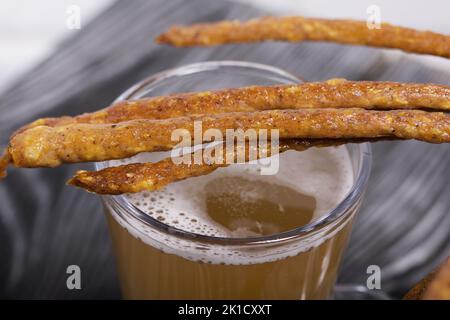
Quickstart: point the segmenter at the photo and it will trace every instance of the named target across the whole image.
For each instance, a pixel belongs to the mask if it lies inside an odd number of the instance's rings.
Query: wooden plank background
[[[323,80],[334,76],[355,80],[390,80],[449,84],[449,73],[417,62],[408,55],[368,48],[318,43],[285,44],[271,43],[213,48],[174,49],[155,45],[152,38],[171,24],[234,18],[244,19],[265,14],[253,8],[224,1],[192,0],[117,1],[75,36],[62,42],[54,54],[10,87],[0,98],[0,145],[6,145],[8,137],[15,128],[37,117],[79,114],[106,106],[123,91],[137,81],[156,72],[189,63],[211,60],[247,60],[277,66],[309,80]],[[75,170],[90,165],[80,165],[48,169],[10,170],[8,179],[0,184],[0,298],[120,298],[113,257],[102,211],[97,197],[63,184]],[[416,142],[396,143],[391,142],[374,144],[374,166],[365,202],[356,224],[339,278],[340,283],[365,284],[367,265],[378,264],[382,271],[382,289],[395,298],[399,297],[415,282],[431,270],[450,253],[450,149],[448,145],[432,145]],[[83,290],[73,291],[66,290],[66,267],[71,264],[80,265],[83,273]]]

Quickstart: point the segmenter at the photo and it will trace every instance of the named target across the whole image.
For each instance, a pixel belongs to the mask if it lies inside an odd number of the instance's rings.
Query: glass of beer
[[[279,155],[279,168],[275,175],[262,175],[259,162],[235,164],[218,169],[210,174],[172,183],[161,190],[114,196],[101,196],[104,206],[114,248],[123,297],[127,299],[327,299],[331,297],[342,255],[349,237],[353,219],[360,206],[369,175],[371,163],[370,144],[348,144],[339,147],[313,148],[300,152],[290,150]],[[290,84],[304,81],[287,72],[271,66],[239,61],[219,61],[192,64],[159,73],[144,80],[123,93],[116,101],[187,92],[256,85]],[[170,156],[170,152],[141,153],[129,159],[96,163],[97,169],[125,163],[155,161]]]

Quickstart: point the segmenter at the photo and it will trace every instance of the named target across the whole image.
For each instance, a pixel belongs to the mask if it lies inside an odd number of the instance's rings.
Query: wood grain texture
[[[449,74],[442,70],[433,70],[404,54],[396,55],[382,50],[317,43],[288,44],[278,43],[210,48],[177,49],[158,46],[152,42],[153,38],[171,25],[236,18],[243,19],[264,15],[255,9],[238,4],[221,1],[194,0],[150,1],[137,0],[117,2],[75,36],[62,43],[54,54],[8,89],[0,98],[0,145],[5,145],[8,137],[16,128],[39,117],[79,114],[107,106],[124,90],[143,78],[161,70],[189,63],[210,60],[244,60],[270,64],[290,71],[312,81],[341,77],[353,80],[373,80],[439,83],[449,85]],[[0,257],[0,296],[10,298],[120,298],[112,252],[100,203],[97,197],[63,184],[77,169],[93,167],[85,165],[45,169],[11,170],[7,179],[0,184]],[[400,297],[415,283],[442,262],[450,252],[449,230],[450,222],[450,147],[446,145],[429,145],[418,142],[382,142],[374,144],[374,167],[365,202],[356,224],[340,275],[340,283],[365,283],[367,265],[376,264],[382,268],[382,288],[395,297]],[[83,290],[71,292],[65,288],[66,269],[69,264],[80,264],[83,274]]]

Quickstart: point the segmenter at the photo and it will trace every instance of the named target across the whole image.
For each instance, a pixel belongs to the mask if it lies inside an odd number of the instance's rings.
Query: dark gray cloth
[[[125,89],[141,79],[161,70],[189,63],[210,60],[244,60],[270,64],[287,70],[308,80],[322,80],[333,77],[353,79],[448,83],[449,73],[417,63],[404,53],[398,61],[391,61],[382,50],[320,43],[270,43],[212,48],[177,49],[154,44],[152,38],[172,24],[235,18],[243,19],[262,15],[256,9],[224,1],[192,0],[150,1],[117,1],[96,19],[60,44],[55,53],[24,76],[0,96],[0,145],[6,145],[8,136],[19,126],[38,117],[80,114],[106,106]],[[12,298],[119,298],[120,294],[110,242],[98,197],[64,185],[75,170],[90,165],[79,165],[48,169],[9,170],[8,179],[0,184],[0,297]],[[356,224],[340,274],[339,282],[365,284],[367,265],[378,264],[382,271],[382,289],[398,298],[420,278],[430,271],[450,253],[450,182],[450,149],[448,145],[432,145],[416,142],[374,144],[374,167],[365,202]],[[66,267],[71,264],[80,265],[82,272],[82,290],[69,291],[66,287]]]

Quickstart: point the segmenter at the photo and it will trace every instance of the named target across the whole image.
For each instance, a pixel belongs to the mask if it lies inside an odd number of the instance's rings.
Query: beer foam
[[[343,147],[312,148],[302,152],[289,151],[279,155],[279,172],[274,175],[260,175],[261,165],[256,161],[245,164],[235,164],[219,169],[208,175],[188,179],[170,184],[162,190],[132,194],[128,194],[124,197],[132,204],[151,217],[165,224],[188,232],[215,237],[224,237],[231,238],[236,237],[259,236],[243,228],[238,228],[232,231],[217,223],[208,216],[205,206],[207,187],[211,181],[225,177],[238,177],[253,181],[261,181],[291,188],[302,194],[313,196],[316,200],[316,205],[313,220],[321,217],[327,213],[343,200],[350,190],[354,180],[353,170],[347,148]],[[180,255],[188,259],[214,263],[259,263],[296,254],[307,249],[308,245],[318,245],[305,242],[300,246],[294,244],[289,250],[283,249],[278,249],[278,253],[268,258],[267,253],[258,258],[258,252],[238,250],[225,246],[214,248],[214,252],[203,252],[199,246],[194,246],[188,242],[166,236],[162,239],[163,235],[140,223],[132,228],[128,225],[121,223],[132,234],[143,241],[166,252]],[[169,156],[169,152],[143,153],[125,160],[111,161],[111,165],[139,162],[154,162]],[[249,201],[259,201],[258,190],[240,190],[240,185],[232,186],[235,191],[240,191],[240,197]],[[309,241],[317,240],[322,242],[326,239],[316,239],[312,237]]]

